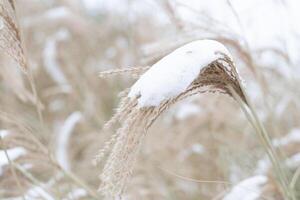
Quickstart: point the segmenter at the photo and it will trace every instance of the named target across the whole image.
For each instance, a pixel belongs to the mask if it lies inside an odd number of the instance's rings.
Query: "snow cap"
[[[230,57],[232,56],[223,44],[213,40],[196,40],[178,48],[157,62],[145,73],[137,81],[132,87],[128,95],[131,98],[138,97],[138,107],[145,107],[158,106],[163,101],[175,97],[186,90],[191,83],[198,77],[200,70],[214,61],[224,56],[219,53],[225,54]]]

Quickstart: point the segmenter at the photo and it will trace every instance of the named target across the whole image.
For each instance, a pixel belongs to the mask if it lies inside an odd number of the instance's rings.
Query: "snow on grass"
[[[44,66],[46,70],[53,80],[60,86],[61,86],[62,90],[66,92],[70,92],[71,88],[62,70],[60,65],[57,60],[57,43],[61,41],[65,40],[69,37],[69,33],[68,30],[64,29],[60,29],[55,35],[47,39],[43,53],[43,56]]]
[[[267,174],[268,171],[271,166],[271,163],[267,156],[265,156],[257,162],[257,165],[255,170],[255,174]]]
[[[183,161],[189,156],[192,154],[196,154],[200,155],[204,153],[205,153],[205,148],[202,144],[196,143],[194,144],[180,152],[179,156],[179,160],[182,161]]]
[[[247,179],[246,179],[234,186],[231,190],[223,199],[224,200],[258,200],[262,191],[262,186],[267,182],[268,178],[265,176],[260,175],[258,176],[251,177]]]
[[[72,13],[70,11],[67,7],[61,6],[51,9],[49,9],[46,13],[45,11],[44,17],[48,18],[49,19],[55,20],[56,19],[60,19],[68,16]]]
[[[300,142],[300,129],[295,129],[297,128],[293,129],[285,136],[284,137],[272,140],[272,142],[275,147],[279,147],[287,145],[294,142]],[[267,174],[267,173],[271,166],[271,162],[265,155],[262,159],[257,162],[257,165],[255,170],[255,174]],[[296,165],[296,164],[300,165],[300,155],[295,154],[295,155],[290,157],[285,160],[284,164],[288,167],[292,167]]]
[[[20,19],[22,23],[25,27],[29,27],[34,26],[41,23],[45,23],[46,20],[48,23],[55,22],[58,20],[62,20],[74,17],[74,15],[71,10],[67,7],[63,6],[59,6],[47,10],[44,12],[39,13],[24,17],[25,18]]]
[[[23,196],[11,198],[8,200],[23,200],[24,198],[30,200],[41,200],[39,199],[48,200],[55,200],[55,198],[53,197],[48,193],[40,187],[36,186],[33,187],[28,190],[27,191]]]
[[[219,42],[212,40],[197,40],[182,46],[163,58],[155,64],[144,74],[140,78],[132,87],[128,96],[132,98],[140,96],[138,103],[139,107],[143,107],[158,106],[163,101],[174,97],[185,91],[185,90],[199,74],[200,70],[209,64],[222,56],[220,52],[230,56],[228,50]]]
[[[70,200],[70,199],[74,200],[81,199],[81,198],[86,196],[87,194],[86,190],[85,190],[81,188],[78,188],[74,189],[67,194],[65,198],[62,199],[65,200]]]
[[[9,149],[6,150],[9,157],[11,161],[15,160],[21,156],[25,154],[26,154],[26,150],[24,148],[20,147],[17,147]],[[4,150],[0,150],[0,176],[2,175],[3,167],[10,164],[9,163],[9,162],[7,158]]]
[[[193,103],[187,103],[180,105],[176,110],[175,114],[175,118],[179,120],[184,120],[188,118],[196,115],[200,113],[201,112],[201,108],[197,104]]]
[[[279,139],[274,139],[273,141],[273,145],[276,146],[284,146],[290,143],[295,142],[300,142],[300,129],[293,129],[290,133],[283,137]]]
[[[6,150],[9,157],[11,161],[15,160],[25,154],[26,154],[26,150],[24,148],[20,147],[16,147],[14,148],[8,149]],[[9,162],[6,155],[4,150],[0,150],[0,177],[2,174],[4,166],[9,165]],[[0,141],[11,133],[7,130],[3,129],[4,130],[0,130]]]
[[[288,158],[285,162],[285,165],[290,168],[298,168],[300,165],[300,152],[298,153],[297,153]]]
[[[271,163],[269,159],[265,156],[264,158],[258,161],[257,166],[255,172],[255,174],[267,174],[269,170],[271,167]],[[297,154],[292,155],[286,159],[284,161],[284,165],[289,168],[296,168],[300,166],[300,153],[295,153]]]
[[[82,119],[82,115],[81,113],[77,111],[78,112],[73,112],[65,121],[61,128],[60,129],[59,133],[58,133],[56,154],[57,160],[59,163],[63,168],[63,169],[68,170],[70,169],[69,159],[68,156],[68,151],[67,153],[69,141],[72,134],[74,128],[77,123]]]
[[[2,17],[0,17],[0,30],[4,28],[4,22]]]
[[[9,135],[9,131],[4,129],[2,130],[0,130],[0,138],[2,139],[8,135]]]

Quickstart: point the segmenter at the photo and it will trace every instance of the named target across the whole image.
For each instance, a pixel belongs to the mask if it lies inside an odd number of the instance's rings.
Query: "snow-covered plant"
[[[197,94],[208,92],[224,94],[228,95],[236,100],[253,126],[273,165],[275,173],[278,177],[278,182],[285,196],[289,199],[294,199],[294,194],[288,187],[287,176],[281,167],[279,159],[271,143],[269,136],[250,103],[242,86],[239,75],[229,51],[219,42],[212,40],[198,40],[189,43],[175,50],[160,60],[141,76],[131,88],[123,92],[121,102],[114,116],[104,126],[105,129],[110,128],[115,122],[120,122],[121,126],[100,151],[95,161],[100,161],[112,145],[111,151],[104,166],[103,172],[100,176],[102,182],[99,190],[107,197],[116,197],[121,195],[129,178],[132,171],[139,147],[147,131],[156,119],[173,104],[184,99]],[[100,75],[114,74],[113,71],[100,73]],[[114,73],[131,71],[127,69],[123,70],[118,70]],[[132,72],[138,72],[138,70],[134,68]]]
[[[245,200],[254,200],[258,199],[261,195],[263,187],[263,185],[267,183],[268,179],[267,177],[262,175],[257,175],[259,176],[254,176],[246,179],[242,181],[233,187],[229,193],[222,199],[225,200],[238,200],[236,199]]]
[[[105,126],[105,128],[109,128],[116,122],[120,122],[121,126],[107,143],[105,147],[100,152],[96,159],[100,160],[113,143],[111,152],[108,158],[101,176],[102,184],[99,189],[107,196],[115,196],[121,194],[130,175],[139,146],[148,129],[159,116],[173,104],[181,100],[200,93],[209,92],[226,94],[233,97],[231,88],[246,102],[244,95],[241,89],[238,75],[230,54],[226,48],[219,42],[211,40],[199,40],[187,44],[177,49],[163,58],[155,64],[145,73],[140,78],[130,89],[125,91],[120,104],[115,114]]]

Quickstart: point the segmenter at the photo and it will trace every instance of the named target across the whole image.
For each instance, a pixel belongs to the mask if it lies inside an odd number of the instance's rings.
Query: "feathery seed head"
[[[113,123],[120,122],[121,126],[112,137],[112,138],[99,153],[97,160],[103,159],[105,155],[112,145],[111,151],[108,157],[102,173],[100,176],[102,182],[99,190],[107,197],[115,197],[121,195],[125,188],[127,182],[130,177],[140,144],[144,136],[147,131],[158,117],[173,104],[181,100],[200,93],[207,92],[217,92],[235,97],[231,92],[230,87],[246,102],[244,95],[240,86],[239,76],[228,50],[220,43],[211,40],[199,40],[180,47],[153,65],[148,71],[144,73],[136,83],[131,87],[130,91],[123,94],[120,105],[115,114],[111,119],[104,127],[112,127]]]

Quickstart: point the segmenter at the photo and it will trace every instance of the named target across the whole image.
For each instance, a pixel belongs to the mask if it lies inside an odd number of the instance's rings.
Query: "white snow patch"
[[[182,151],[181,152],[179,155],[179,160],[182,161],[186,159],[186,158],[192,154],[196,154],[200,155],[204,153],[205,152],[205,148],[202,144],[196,143],[186,149]]]
[[[300,165],[300,153],[296,153],[298,154],[295,154],[289,158],[285,161],[286,166],[288,166],[290,168],[298,168]]]
[[[57,112],[63,109],[65,105],[65,102],[63,100],[59,99],[55,99],[49,103],[49,111],[53,112]]]
[[[63,6],[59,6],[61,7],[58,7],[48,10],[44,15],[46,18],[54,20],[57,19],[59,19],[69,16],[71,13],[69,9]]]
[[[44,12],[28,16],[24,18],[20,19],[22,23],[26,27],[33,26],[41,23],[45,23],[45,21],[49,22],[53,21],[62,20],[64,19],[73,17],[72,11],[68,8],[64,6],[60,6],[53,8],[49,9]]]
[[[69,199],[75,200],[79,199],[87,195],[87,194],[86,190],[85,190],[81,188],[78,188],[74,189],[70,192],[67,194],[65,198],[62,199],[65,200],[71,200]]]
[[[4,24],[3,18],[1,16],[0,19],[0,30],[4,28],[5,25]]]
[[[192,145],[191,149],[193,153],[200,154],[204,153],[205,149],[203,146],[204,145],[199,144],[196,144]]]
[[[230,182],[235,184],[239,182],[240,182],[242,176],[243,177],[244,177],[244,173],[245,174],[242,168],[234,163],[232,163],[229,167],[229,178]]]
[[[277,104],[275,108],[275,113],[278,118],[280,118],[288,106],[289,104],[292,100],[291,96],[289,95],[285,95]]]
[[[293,129],[291,132],[284,137],[279,139],[274,139],[273,141],[273,145],[276,146],[284,146],[290,143],[295,142],[300,142],[300,129]]]
[[[128,2],[123,0],[81,0],[83,6],[89,14],[94,15],[104,13],[112,15],[115,17],[118,16],[122,16],[126,17],[126,21],[132,22],[142,17],[146,16],[150,18],[157,24],[161,25],[165,24],[169,22],[169,17],[165,14],[164,10],[161,6],[160,2],[152,1],[154,0],[132,1]],[[122,23],[122,21],[118,20]]]
[[[2,139],[8,135],[10,134],[8,130],[2,129],[4,130],[0,130],[0,138]]]
[[[19,197],[12,198],[9,200],[23,200],[25,198],[25,199],[36,200],[40,200],[42,198],[44,200],[55,200],[55,198],[53,197],[43,189],[41,187],[35,186],[33,187],[28,190],[27,191],[23,196]],[[24,195],[24,198],[23,197]]]
[[[272,140],[273,145],[276,147],[284,146],[293,142],[300,142],[300,129],[296,128],[298,129],[292,129],[289,134],[281,138]],[[267,173],[271,166],[271,163],[268,157],[266,156],[265,156],[260,160],[258,161],[257,166],[255,172],[255,174],[267,174]],[[287,167],[292,167],[296,164],[292,164],[295,163],[300,165],[300,160],[296,160],[299,159],[300,159],[300,155],[299,154],[299,158],[296,153],[295,155],[285,160],[285,165],[289,166]]]
[[[185,91],[185,90],[199,74],[200,70],[223,55],[217,53],[220,52],[230,56],[230,54],[224,45],[214,40],[197,40],[182,46],[163,58],[155,64],[144,74],[140,78],[132,87],[128,95],[130,98],[139,97],[138,102],[139,107],[143,107],[158,106],[163,101],[174,97]]]
[[[262,157],[262,159],[258,161],[255,171],[255,174],[267,174],[268,171],[271,166],[271,163],[268,157],[266,156],[265,155],[263,159]]]
[[[261,174],[259,175],[267,174],[268,171],[271,167],[271,163],[269,159],[265,156],[265,158],[261,159],[258,163],[255,172],[255,174]],[[300,153],[297,153],[293,155],[286,159],[285,158],[284,165],[287,166],[289,168],[296,168],[300,166]]]
[[[255,176],[244,180],[233,187],[229,193],[222,199],[224,200],[256,200],[260,197],[262,186],[263,185],[267,182],[268,178],[266,176],[258,175],[260,176]]]
[[[59,64],[56,57],[57,57],[57,43],[65,40],[69,37],[69,33],[67,29],[60,29],[55,35],[47,39],[45,47],[43,53],[44,66],[46,70],[53,80],[66,90],[70,92],[71,88]]]
[[[73,112],[66,120],[60,129],[59,133],[58,134],[56,155],[58,162],[65,170],[69,170],[70,169],[70,165],[67,151],[68,149],[69,140],[76,124],[82,119],[82,115],[81,113],[77,111],[78,112]]]
[[[175,118],[179,120],[183,120],[188,118],[192,116],[194,116],[200,113],[201,111],[200,107],[198,105],[191,103],[187,103],[183,104],[178,107],[176,112],[175,113]]]
[[[101,0],[82,0],[82,3],[86,10],[92,14],[96,14],[103,9],[103,1]]]
[[[15,160],[26,153],[26,150],[24,148],[20,147],[18,147],[9,149],[6,150],[9,157],[11,161]],[[7,165],[9,165],[9,162],[7,158],[4,150],[0,150],[0,175],[1,175],[3,170],[2,168]]]

